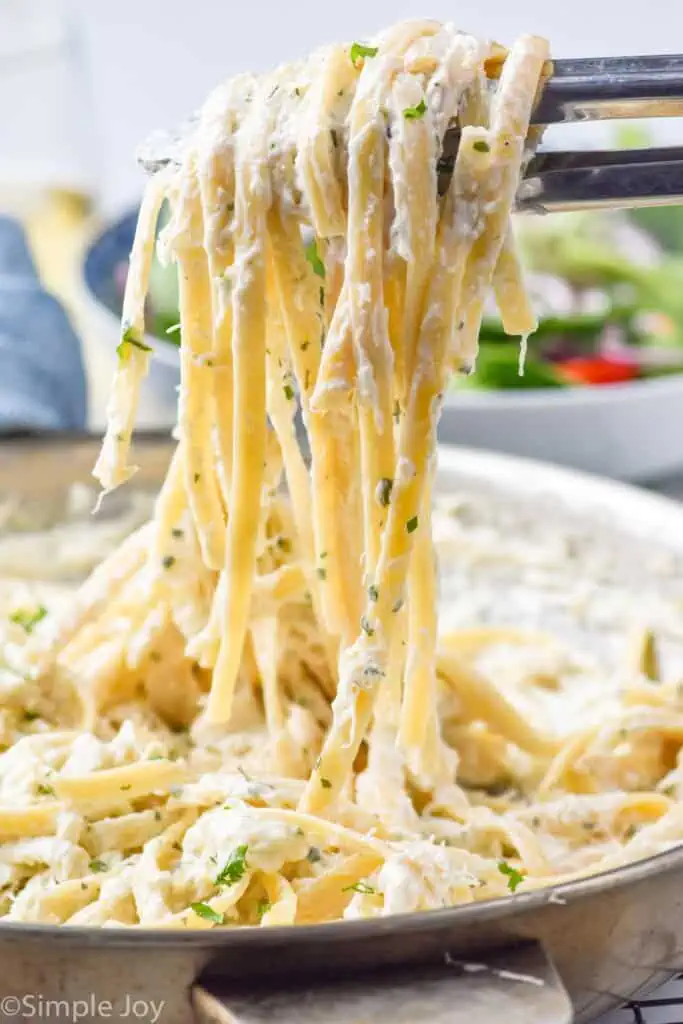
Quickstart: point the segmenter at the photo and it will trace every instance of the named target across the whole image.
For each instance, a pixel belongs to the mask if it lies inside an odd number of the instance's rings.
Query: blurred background
[[[347,0],[340,4],[270,0],[241,4],[227,0],[117,0],[116,5],[96,0],[0,0],[0,209],[22,219],[44,283],[68,308],[83,344],[89,382],[89,425],[102,426],[108,383],[114,367],[118,316],[136,210],[144,180],[134,161],[135,148],[152,130],[181,121],[218,81],[238,71],[264,69],[333,39],[364,40],[389,22],[415,15],[457,20],[467,30],[507,42],[523,30],[547,35],[557,57],[683,51],[683,6],[664,0],[615,8],[613,0],[573,0],[569,5],[537,0],[462,0],[456,5],[439,0],[417,9],[414,0]],[[524,218],[520,233],[541,320],[540,331],[530,341],[526,375],[517,375],[517,344],[503,339],[493,308],[487,317],[476,375],[453,384],[442,423],[443,438],[539,456],[624,478],[650,480],[683,467],[683,208],[625,216]],[[177,320],[174,274],[154,267],[148,324],[155,350],[154,368],[144,394],[142,426],[166,426],[174,420],[178,335],[165,333]],[[585,125],[555,129],[545,140],[548,146],[643,146],[655,141],[683,143],[683,126],[674,120],[655,125]]]

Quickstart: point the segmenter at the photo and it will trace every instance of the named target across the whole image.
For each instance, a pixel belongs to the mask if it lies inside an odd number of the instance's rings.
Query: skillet
[[[242,928],[180,933],[158,929],[90,928],[0,922],[0,1012],[8,1020],[48,1014],[50,1000],[53,1014],[84,1021],[127,1017],[169,1024],[187,1024],[193,1011],[199,1020],[255,1024],[271,1020],[287,1024],[470,1024],[582,1024],[629,998],[641,996],[683,968],[683,845],[644,861],[572,883],[462,907],[363,921],[338,922],[292,928]],[[501,497],[520,499],[537,510],[553,505],[589,519],[605,520],[625,556],[634,543],[656,538],[658,544],[683,556],[683,509],[674,502],[616,483],[514,457],[441,447],[438,487],[454,494],[464,479]],[[59,503],[73,482],[88,482],[99,441],[86,436],[20,437],[0,444],[0,496],[17,495],[26,503]],[[171,454],[167,440],[152,436],[140,439],[136,451],[141,486],[158,486]]]

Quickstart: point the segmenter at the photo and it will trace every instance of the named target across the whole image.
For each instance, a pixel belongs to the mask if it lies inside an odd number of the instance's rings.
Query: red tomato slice
[[[602,385],[626,382],[637,378],[639,374],[638,367],[630,362],[606,358],[601,356],[593,357],[575,357],[556,365],[556,370],[562,378],[571,383],[583,385]]]

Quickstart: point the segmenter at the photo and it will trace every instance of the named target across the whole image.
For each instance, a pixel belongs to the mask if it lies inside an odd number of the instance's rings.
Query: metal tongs
[[[539,213],[581,209],[648,206],[683,203],[683,146],[646,149],[593,151],[539,150],[529,163],[517,195],[516,209]],[[534,127],[573,122],[630,118],[645,119],[660,117],[683,116],[683,54],[665,55],[554,60],[551,75],[544,86],[532,118]],[[174,133],[154,133],[138,151],[138,162],[150,174],[178,160],[184,143],[196,123],[196,118]],[[459,140],[459,130],[454,126],[447,131],[438,165],[440,194],[446,191],[453,167]]]

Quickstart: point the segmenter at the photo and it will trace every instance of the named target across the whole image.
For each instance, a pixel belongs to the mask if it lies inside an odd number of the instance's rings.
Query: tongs
[[[585,151],[540,150],[529,162],[518,192],[516,205],[517,211],[539,213],[584,209],[649,206],[683,203],[683,150],[683,146],[645,149]],[[573,122],[630,118],[645,119],[661,117],[683,116],[683,54],[554,60],[551,75],[544,86],[532,118],[534,127]],[[154,133],[138,151],[138,162],[150,174],[171,163],[178,161],[184,144],[196,123],[195,117],[174,133]],[[447,131],[438,165],[439,193],[445,192],[453,169],[460,133],[455,125]]]

